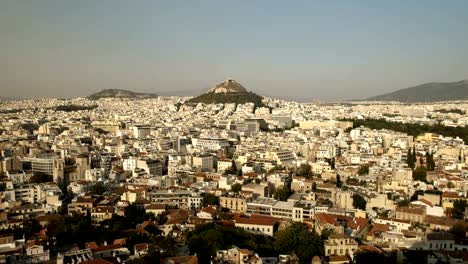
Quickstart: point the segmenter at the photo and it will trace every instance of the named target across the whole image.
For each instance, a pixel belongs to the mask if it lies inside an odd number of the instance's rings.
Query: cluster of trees
[[[34,172],[30,179],[30,182],[33,183],[44,183],[51,182],[53,181],[53,177],[50,175],[39,172]]]
[[[455,224],[450,228],[449,232],[454,236],[454,238],[455,242],[461,244],[466,244],[467,240],[468,224],[465,222],[460,222]]]
[[[299,176],[310,178],[312,178],[313,177],[312,168],[310,164],[304,163],[306,164],[301,164],[297,170],[296,174]]]
[[[277,232],[274,238],[262,235],[253,234],[231,226],[226,226],[213,223],[207,223],[196,227],[194,231],[190,232],[187,237],[188,244],[191,254],[196,254],[200,263],[209,263],[218,250],[227,249],[234,245],[243,248],[247,248],[252,250],[262,256],[275,256],[279,254],[295,254],[299,259],[300,263],[310,263],[312,258],[316,255],[322,256],[324,251],[322,238],[317,234],[309,231],[306,224],[300,223],[294,223],[285,229]]]
[[[231,226],[225,226],[212,223],[208,223],[199,225],[191,232],[187,236],[187,242],[191,254],[196,254],[200,263],[210,263],[213,256],[215,256],[217,251],[230,248],[233,244],[241,248],[249,248],[262,255],[272,255],[276,253],[273,247],[273,239],[269,237],[261,235],[255,235],[247,232],[241,229],[235,228]]]
[[[369,169],[370,165],[368,164],[363,164],[359,167],[358,171],[358,175],[362,176],[363,175],[368,175],[369,173]]]
[[[292,172],[289,172],[289,176],[288,177],[285,181],[283,186],[277,188],[274,194],[274,198],[281,201],[287,201],[288,198],[293,192],[291,188],[292,178]]]
[[[352,121],[355,128],[357,127],[364,126],[373,129],[387,129],[400,132],[406,133],[415,137],[419,135],[427,132],[440,134],[446,136],[454,137],[458,137],[462,139],[466,142],[468,142],[468,126],[462,127],[450,127],[444,126],[440,124],[435,125],[417,124],[394,122],[390,122],[383,119],[345,119],[342,121]]]
[[[73,105],[63,105],[53,108],[53,110],[58,111],[68,112],[72,112],[86,110],[92,110],[97,108],[99,106],[97,105],[85,106],[79,105],[75,105],[71,104]]]
[[[353,203],[353,207],[357,208],[358,209],[365,210],[366,208],[367,201],[364,198],[364,197],[356,193],[352,195]]]
[[[23,111],[23,109],[0,109],[0,114],[16,113],[19,113]]]
[[[231,191],[235,193],[240,193],[238,192],[242,191],[242,187],[243,185],[239,183],[234,183],[236,184],[231,185]]]
[[[414,148],[408,148],[407,157],[407,163],[408,167],[410,167],[413,171],[416,165],[417,157],[416,152]]]
[[[71,216],[67,215],[58,215],[52,218],[49,223],[45,226],[46,231],[47,248],[59,247],[76,244],[80,247],[84,247],[85,243],[94,241],[101,245],[105,241],[111,244],[113,240],[121,238],[127,238],[125,246],[132,252],[135,244],[144,243],[149,243],[149,254],[145,257],[130,263],[136,264],[145,263],[157,263],[161,257],[171,257],[176,255],[178,244],[175,238],[170,235],[164,237],[159,229],[154,225],[148,225],[145,229],[145,233],[132,232],[136,226],[146,220],[152,220],[160,225],[167,222],[167,217],[163,215],[154,216],[153,214],[145,214],[144,210],[133,204],[125,208],[124,216],[117,215],[113,215],[112,219],[103,221],[99,227],[93,224],[89,215],[75,214]],[[26,237],[26,239],[33,237],[44,228],[35,218],[24,219],[22,228],[2,230],[0,234],[14,234],[15,239]]]
[[[33,131],[38,129],[39,127],[39,125],[32,123],[24,123],[20,125],[21,128],[28,131],[31,135],[33,132]]]
[[[274,194],[274,198],[280,201],[287,201],[288,197],[292,194],[292,191],[288,188],[285,186],[283,187],[279,187],[277,188],[275,193]]]
[[[241,104],[250,103],[254,103],[255,107],[264,107],[262,100],[264,98],[252,92],[238,92],[236,93],[206,93],[194,98],[190,99],[187,103],[201,103],[210,104],[217,103],[215,104],[225,103],[223,104],[230,103]]]
[[[420,181],[427,182],[427,171],[426,167],[420,166],[413,171],[413,179],[416,181]]]
[[[434,158],[432,153],[427,153],[426,156],[426,167],[428,171],[434,171],[435,167],[435,165]]]
[[[465,200],[458,199],[460,200],[456,200],[453,204],[452,217],[455,218],[460,219],[464,219],[465,211],[466,207],[468,206],[468,202]]]
[[[236,163],[233,159],[232,162],[232,163],[230,167],[224,171],[224,175],[235,175],[242,176],[242,171],[240,168],[238,171]]]
[[[442,109],[434,110],[434,112],[445,113],[453,113],[463,115],[467,112],[466,111],[459,109],[453,108],[455,109]]]
[[[103,195],[106,191],[107,189],[104,183],[100,182],[98,182],[91,186],[90,191],[92,193],[95,195]]]
[[[201,194],[202,198],[202,206],[205,207],[211,205],[220,205],[219,198],[219,197],[210,193],[203,193]]]

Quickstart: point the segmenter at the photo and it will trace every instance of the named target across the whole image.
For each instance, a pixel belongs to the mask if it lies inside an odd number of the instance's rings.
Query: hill
[[[89,99],[95,100],[103,98],[130,98],[141,99],[154,98],[159,97],[155,94],[151,93],[139,93],[131,91],[126,90],[114,89],[106,89],[88,96]]]
[[[262,99],[263,101],[263,97],[249,91],[239,83],[236,80],[228,79],[212,88],[206,93],[200,95],[189,100],[188,103],[203,103],[207,104],[232,103],[239,104],[250,103],[254,103],[256,107],[263,106]]]
[[[400,90],[390,93],[373,97],[366,99],[368,101],[390,101],[413,102],[431,102],[442,101],[461,100],[468,99],[468,80],[464,80],[462,81],[446,83],[429,83],[416,86]]]

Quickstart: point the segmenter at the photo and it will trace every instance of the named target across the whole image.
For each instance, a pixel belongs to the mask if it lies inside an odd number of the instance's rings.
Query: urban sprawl
[[[98,263],[236,263],[373,263],[468,263],[467,230],[468,152],[466,127],[468,123],[468,101],[410,104],[386,102],[302,103],[266,98],[260,108],[253,104],[187,104],[187,97],[172,97],[129,99],[111,98],[92,100],[85,98],[2,101],[0,107],[0,263]]]

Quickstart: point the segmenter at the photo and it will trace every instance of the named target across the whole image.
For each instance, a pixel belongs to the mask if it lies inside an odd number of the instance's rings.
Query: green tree
[[[460,244],[466,241],[466,235],[468,231],[468,224],[463,222],[460,222],[455,224],[450,228],[449,232],[454,236],[454,238],[455,242]]]
[[[216,196],[210,193],[205,193],[203,194],[202,195],[203,199],[202,200],[202,206],[205,207],[211,205],[219,205],[219,197]]]
[[[274,198],[281,201],[287,201],[288,197],[292,194],[291,193],[286,187],[278,187],[274,195]]]
[[[410,202],[410,200],[405,199],[401,201],[399,201],[397,205],[400,207],[409,206]]]
[[[428,152],[427,154],[426,152],[426,167],[428,171],[433,171],[435,168],[435,164],[433,156],[433,154]]]
[[[385,257],[383,253],[376,252],[372,251],[358,251],[355,256],[355,260],[354,263],[357,264],[376,263],[384,263],[385,261]]]
[[[464,218],[465,210],[468,205],[468,201],[459,199],[454,202],[453,207],[452,216],[453,218],[462,219]]]
[[[136,225],[141,223],[144,221],[145,215],[145,209],[144,209],[140,207],[135,204],[131,204],[124,208],[124,215],[126,219],[124,219],[124,221],[128,221],[131,228],[135,228]]]
[[[338,174],[337,173],[336,180],[336,186],[337,188],[341,188],[343,184],[343,182],[341,180],[341,176]]]
[[[247,232],[241,229],[220,225],[213,223],[206,223],[208,224],[197,225],[195,229],[187,234],[187,244],[189,247],[191,254],[196,254],[200,263],[210,263],[212,256],[214,256],[219,249],[227,249],[233,245],[235,245],[241,248],[247,248],[252,250],[260,255],[276,255],[277,253],[272,246],[273,242],[272,238],[261,235],[255,235]]]
[[[90,189],[91,193],[95,194],[96,195],[103,195],[106,190],[106,187],[103,182],[98,182],[93,185],[92,185]]]
[[[281,230],[276,233],[275,238],[274,246],[279,254],[295,254],[299,259],[300,263],[311,263],[311,260],[315,255],[322,256],[324,255],[324,249],[323,242],[320,236],[316,233],[308,230],[307,225],[300,223],[295,222],[285,229]]]
[[[368,175],[369,171],[369,164],[364,164],[360,166],[358,171],[358,175],[362,176],[363,175]]]
[[[231,191],[235,193],[239,193],[242,189],[242,187],[243,185],[239,183],[236,183],[231,186]]]
[[[310,165],[306,163],[300,165],[297,171],[297,175],[300,176],[307,177],[309,178],[313,176],[311,168],[311,165]]]
[[[356,207],[354,208],[364,210],[366,209],[366,205],[367,203],[363,196],[360,195],[356,193],[352,195],[353,201],[353,207]]]
[[[53,180],[52,176],[50,175],[45,174],[40,172],[34,172],[32,177],[30,178],[30,182],[33,183],[41,183],[52,182]]]
[[[327,240],[331,235],[335,234],[335,229],[326,228],[324,229],[323,229],[321,233],[321,237],[323,240]]]
[[[413,172],[413,180],[418,181],[428,182],[427,181],[427,169],[424,167],[417,167]]]
[[[27,238],[28,238],[32,237],[35,233],[39,232],[42,228],[42,227],[36,218],[28,218],[23,221],[23,230],[26,237]]]

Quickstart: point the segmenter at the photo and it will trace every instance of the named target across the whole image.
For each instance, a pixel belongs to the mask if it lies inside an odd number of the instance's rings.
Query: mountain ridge
[[[99,92],[92,94],[87,97],[89,99],[95,100],[103,98],[131,98],[140,99],[157,98],[158,96],[157,94],[153,93],[144,93],[134,92],[129,90],[117,89],[104,89]]]
[[[462,81],[450,82],[432,82],[419,85],[376,96],[365,99],[365,101],[390,101],[413,102],[429,102],[448,101],[468,99],[468,80],[460,80]]]

